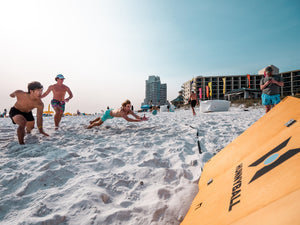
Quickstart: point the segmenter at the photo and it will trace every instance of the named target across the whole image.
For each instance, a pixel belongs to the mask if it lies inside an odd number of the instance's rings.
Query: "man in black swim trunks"
[[[196,113],[194,109],[195,106],[199,104],[198,100],[197,95],[193,89],[191,92],[191,94],[189,100],[189,101],[191,105],[192,110],[194,117],[196,114]]]
[[[25,127],[28,134],[34,127],[34,118],[32,113],[32,109],[37,108],[37,126],[40,133],[46,136],[50,136],[43,131],[43,118],[42,118],[44,106],[43,101],[42,103],[41,98],[43,87],[39,82],[32,82],[28,84],[28,92],[20,91],[22,90],[17,90],[10,95],[10,97],[16,97],[17,101],[14,106],[10,110],[9,115],[13,123],[18,125],[17,134],[19,143],[24,145]]]

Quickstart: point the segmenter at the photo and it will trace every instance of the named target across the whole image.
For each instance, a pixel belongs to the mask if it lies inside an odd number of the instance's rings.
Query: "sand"
[[[147,122],[131,123],[121,118],[116,118],[106,121],[102,126],[89,130],[84,128],[95,116],[81,116],[63,117],[59,131],[54,130],[53,117],[44,117],[44,124],[45,132],[49,133],[50,137],[41,136],[35,128],[31,134],[26,136],[24,146],[18,144],[16,133],[16,125],[12,124],[10,118],[0,118],[0,197],[0,224],[110,224],[180,224],[188,210],[193,199],[198,191],[197,185],[204,163],[221,150],[261,117],[264,113],[264,108],[252,108],[246,111],[241,107],[231,107],[228,112],[201,113],[196,108],[197,116],[192,116],[191,110],[177,110],[173,112],[161,112],[156,115],[145,113],[150,118]],[[202,154],[199,153],[198,142],[199,140]]]

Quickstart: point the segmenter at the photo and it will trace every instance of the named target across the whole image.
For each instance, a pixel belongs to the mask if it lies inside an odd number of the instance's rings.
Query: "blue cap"
[[[65,79],[63,75],[62,74],[58,74],[55,79]]]

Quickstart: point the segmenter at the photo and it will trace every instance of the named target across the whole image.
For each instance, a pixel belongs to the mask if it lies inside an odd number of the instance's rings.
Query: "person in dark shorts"
[[[262,105],[266,106],[265,107],[265,113],[269,112],[271,108],[280,102],[280,87],[284,86],[284,84],[280,75],[273,75],[273,70],[271,66],[267,66],[269,67],[266,67],[265,72],[266,76],[261,79],[260,82],[260,88],[262,91],[262,96],[261,94],[262,101]]]
[[[193,89],[191,92],[191,94],[189,100],[189,101],[191,105],[192,110],[194,117],[196,114],[196,113],[194,109],[195,106],[199,104],[198,100],[197,95]]]
[[[197,102],[196,100],[191,100],[191,107],[194,108],[196,106]]]
[[[56,129],[58,129],[61,119],[65,110],[65,103],[69,101],[73,96],[73,95],[69,87],[63,84],[65,78],[62,74],[59,74],[55,77],[55,81],[58,83],[49,86],[46,92],[42,94],[42,98],[46,97],[52,90],[53,96],[53,100],[52,98],[51,104],[55,112],[54,118],[55,128]],[[66,93],[68,93],[68,98],[65,98]]]
[[[31,133],[31,131],[34,127],[34,118],[32,113],[32,109],[37,108],[37,126],[40,133],[46,136],[50,136],[43,131],[43,118],[42,118],[44,106],[43,101],[42,103],[41,98],[43,87],[40,83],[35,81],[28,84],[28,92],[20,91],[22,90],[17,90],[9,96],[18,98],[15,104],[10,110],[9,115],[13,123],[18,125],[17,134],[19,143],[24,145],[25,128],[27,133]]]
[[[10,110],[9,115],[12,120],[13,124],[16,124],[13,119],[14,116],[19,114],[23,116],[27,121],[27,122],[34,121],[34,117],[33,116],[32,111],[28,112],[23,112],[14,107],[13,106]]]

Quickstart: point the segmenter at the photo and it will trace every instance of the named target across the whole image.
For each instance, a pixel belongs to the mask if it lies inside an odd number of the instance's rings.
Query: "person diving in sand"
[[[90,124],[87,128],[89,129],[95,126],[99,126],[102,125],[105,120],[114,118],[115,117],[121,117],[130,122],[139,122],[148,120],[149,119],[144,116],[145,117],[141,117],[135,114],[131,109],[131,102],[128,100],[126,100],[126,101],[122,103],[122,107],[118,109],[114,110],[112,109],[108,109],[101,118],[99,117],[92,121],[90,121]],[[131,115],[137,119],[135,119],[129,118],[128,115]]]
[[[9,115],[13,123],[18,125],[17,133],[19,144],[24,144],[25,128],[28,135],[31,131],[34,127],[34,118],[32,113],[32,109],[37,108],[37,126],[40,133],[46,136],[50,136],[43,131],[43,117],[42,119],[43,113],[44,105],[41,99],[41,95],[43,90],[43,86],[38,82],[35,81],[28,84],[28,93],[21,90],[17,90],[10,94],[10,97],[14,98],[15,97],[17,98],[17,102],[14,105],[10,110]]]
[[[43,93],[41,97],[43,98],[47,96],[52,90],[53,94],[53,98],[51,102],[51,104],[55,112],[54,118],[55,128],[57,130],[65,109],[65,103],[69,101],[73,96],[72,92],[71,92],[70,88],[63,84],[64,79],[65,79],[63,75],[62,74],[58,74],[55,78],[55,79],[57,83],[53,85],[50,85],[45,93]],[[65,98],[66,91],[69,95],[69,97],[67,98]]]

